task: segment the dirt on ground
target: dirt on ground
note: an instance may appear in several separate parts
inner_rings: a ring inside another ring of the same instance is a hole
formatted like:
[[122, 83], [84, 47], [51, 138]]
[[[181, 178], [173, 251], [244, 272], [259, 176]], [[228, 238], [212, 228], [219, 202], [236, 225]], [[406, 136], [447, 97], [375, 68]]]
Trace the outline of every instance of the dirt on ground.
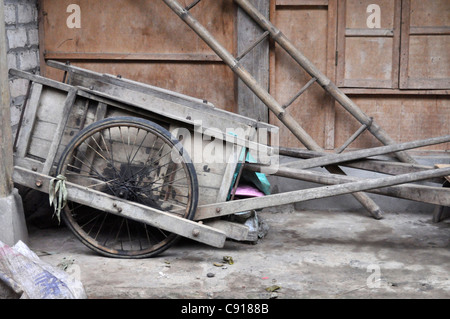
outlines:
[[258, 217], [269, 227], [266, 236], [255, 243], [227, 240], [225, 247], [220, 249], [184, 239], [157, 257], [144, 259], [117, 259], [100, 256], [82, 244], [66, 227], [53, 225], [45, 228], [29, 227], [29, 247], [45, 262], [55, 266], [69, 262], [66, 270], [81, 280], [89, 299], [169, 299], [173, 298], [194, 299], [213, 299], [226, 298], [235, 299], [366, 298], [450, 298], [450, 219], [434, 224], [431, 215], [420, 213], [405, 213], [387, 212], [383, 220], [376, 220], [360, 212], [299, 211], [290, 206], [258, 212]]

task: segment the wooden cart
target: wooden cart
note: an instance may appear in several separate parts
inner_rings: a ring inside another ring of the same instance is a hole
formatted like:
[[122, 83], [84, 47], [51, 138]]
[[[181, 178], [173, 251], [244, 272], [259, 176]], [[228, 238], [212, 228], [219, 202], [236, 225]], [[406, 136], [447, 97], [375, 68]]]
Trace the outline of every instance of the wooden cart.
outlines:
[[[323, 176], [300, 169], [277, 165], [278, 148], [269, 146], [269, 140], [276, 141], [277, 127], [218, 109], [206, 101], [107, 74], [101, 74], [58, 62], [48, 60], [48, 64], [65, 72], [64, 81], [60, 82], [12, 68], [9, 74], [29, 80], [29, 89], [14, 143], [14, 182], [49, 194], [52, 182], [63, 181], [67, 190], [67, 204], [61, 212], [62, 219], [78, 238], [90, 248], [106, 256], [125, 258], [141, 258], [157, 255], [171, 246], [180, 235], [216, 247], [223, 247], [226, 239], [246, 240], [248, 229], [245, 225], [232, 222], [220, 217], [261, 208], [367, 190], [371, 190], [386, 195], [428, 202], [443, 206], [450, 205], [449, 188], [414, 185], [391, 186], [450, 175], [450, 168], [432, 169], [421, 167], [400, 175], [361, 181], [349, 178], [329, 180], [332, 175]], [[335, 185], [253, 198], [232, 200], [242, 172], [261, 172]], [[360, 158], [449, 141], [449, 136], [394, 145], [379, 148], [328, 156], [310, 154], [312, 159], [302, 160], [302, 168], [349, 162]], [[245, 163], [251, 153], [258, 163]]]
[[[307, 59], [288, 39], [246, 0], [234, 0], [264, 31], [258, 39], [235, 59], [189, 12], [201, 1], [195, 0], [185, 8], [177, 0], [162, 0], [166, 5], [188, 25], [279, 119], [309, 151], [277, 148], [277, 127], [218, 109], [208, 102], [111, 75], [97, 73], [54, 61], [46, 61], [50, 66], [63, 70], [65, 75], [62, 83], [17, 70], [9, 70], [12, 75], [28, 79], [30, 84], [14, 146], [14, 182], [48, 193], [61, 204], [63, 191], [55, 192], [51, 185], [65, 185], [68, 202], [61, 214], [67, 225], [81, 241], [94, 250], [107, 256], [133, 258], [154, 256], [169, 248], [180, 235], [217, 247], [222, 247], [227, 237], [245, 241], [248, 230], [246, 226], [225, 220], [226, 216], [272, 206], [351, 193], [375, 218], [381, 218], [381, 209], [363, 191], [436, 204], [438, 214], [442, 207], [450, 205], [450, 188], [405, 183], [436, 179], [442, 184], [444, 176], [450, 175], [450, 167], [436, 168], [419, 165], [404, 150], [450, 141], [450, 135], [398, 144]], [[327, 154], [289, 114], [289, 105], [316, 82], [363, 125], [335, 154]], [[311, 80], [289, 103], [282, 105], [263, 88], [238, 61], [269, 36], [282, 48], [311, 76]], [[234, 194], [243, 174], [258, 181], [261, 172], [331, 185], [279, 194], [236, 200]], [[366, 129], [386, 146], [353, 152], [342, 152]], [[345, 175], [340, 166], [348, 166], [375, 171], [393, 176], [359, 180]], [[278, 165], [278, 151], [285, 155], [303, 159], [290, 165]], [[400, 162], [366, 160], [369, 156], [393, 154]], [[322, 166], [332, 174], [322, 174], [304, 169]], [[257, 163], [248, 163], [252, 157]]]
[[115, 76], [88, 71], [63, 63], [48, 61], [49, 65], [65, 71], [64, 81], [60, 82], [22, 71], [11, 69], [9, 74], [30, 80], [29, 91], [14, 142], [14, 182], [48, 193], [52, 178], [64, 176], [69, 201], [61, 215], [67, 225], [83, 243], [104, 255], [129, 258], [154, 256], [171, 246], [179, 235], [222, 248], [226, 238], [245, 240], [248, 229], [243, 225], [217, 220], [193, 222], [197, 207], [226, 201], [231, 193], [244, 150], [270, 153], [273, 149], [256, 141], [278, 132], [277, 127], [218, 109], [208, 102]]

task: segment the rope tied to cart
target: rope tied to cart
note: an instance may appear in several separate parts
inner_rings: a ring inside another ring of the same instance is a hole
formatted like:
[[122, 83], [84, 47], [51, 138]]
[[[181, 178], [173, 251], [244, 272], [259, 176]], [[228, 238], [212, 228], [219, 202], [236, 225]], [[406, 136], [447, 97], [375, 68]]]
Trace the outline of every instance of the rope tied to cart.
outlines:
[[65, 183], [66, 179], [64, 175], [59, 175], [55, 178], [51, 179], [49, 186], [49, 198], [50, 206], [54, 205], [54, 216], [56, 215], [60, 224], [60, 215], [61, 211], [65, 206], [67, 202], [67, 191]]

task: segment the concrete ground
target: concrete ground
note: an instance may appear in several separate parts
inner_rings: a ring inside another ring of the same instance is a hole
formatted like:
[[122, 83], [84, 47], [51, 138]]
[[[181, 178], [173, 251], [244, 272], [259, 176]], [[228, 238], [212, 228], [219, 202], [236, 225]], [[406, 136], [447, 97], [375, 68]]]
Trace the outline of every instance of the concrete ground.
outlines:
[[[223, 249], [219, 249], [184, 239], [158, 257], [138, 260], [129, 260], [106, 258], [96, 254], [82, 244], [64, 227], [41, 229], [29, 227], [29, 247], [37, 253], [43, 261], [55, 266], [71, 261], [67, 271], [80, 278], [89, 298], [154, 299], [183, 298], [193, 299], [240, 298], [247, 299], [338, 298], [450, 298], [450, 219], [434, 224], [431, 215], [420, 213], [404, 213], [386, 212], [384, 220], [376, 220], [360, 212], [299, 211], [290, 205], [260, 212], [259, 217], [270, 227], [267, 235], [256, 244], [228, 241]], [[223, 256], [231, 256], [235, 263], [229, 265], [223, 260]], [[265, 288], [276, 286], [280, 287], [271, 293]]]

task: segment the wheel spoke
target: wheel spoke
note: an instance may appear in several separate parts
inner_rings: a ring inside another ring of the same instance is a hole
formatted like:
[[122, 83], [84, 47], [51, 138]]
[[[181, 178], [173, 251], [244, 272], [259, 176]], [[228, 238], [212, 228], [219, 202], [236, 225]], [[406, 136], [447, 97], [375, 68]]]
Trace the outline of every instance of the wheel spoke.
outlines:
[[[168, 156], [175, 151], [180, 155], [184, 153], [172, 140], [169, 132], [151, 122], [142, 120], [130, 121], [130, 117], [120, 121], [107, 119], [86, 128], [77, 141], [72, 143], [72, 149], [68, 151], [58, 167], [58, 173], [64, 175], [69, 182], [77, 182], [86, 187], [144, 205], [168, 212], [184, 218], [192, 218], [196, 207], [198, 192], [196, 184], [192, 186], [192, 178], [195, 174], [192, 164], [181, 156], [182, 162], [176, 163]], [[63, 217], [74, 232], [87, 246], [105, 255], [124, 258], [152, 256], [168, 248], [174, 241], [177, 236], [161, 229], [111, 213], [98, 210], [71, 202], [65, 209]]]

